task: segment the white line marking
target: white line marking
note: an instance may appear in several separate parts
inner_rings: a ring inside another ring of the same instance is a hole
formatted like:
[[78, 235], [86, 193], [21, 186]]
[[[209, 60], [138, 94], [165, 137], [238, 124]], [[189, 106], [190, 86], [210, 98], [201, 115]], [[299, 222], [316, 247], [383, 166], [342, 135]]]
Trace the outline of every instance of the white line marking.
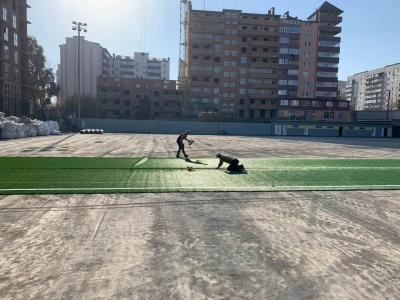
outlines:
[[142, 164], [147, 161], [148, 158], [146, 157], [144, 158], [143, 158], [133, 166], [137, 166], [141, 164]]

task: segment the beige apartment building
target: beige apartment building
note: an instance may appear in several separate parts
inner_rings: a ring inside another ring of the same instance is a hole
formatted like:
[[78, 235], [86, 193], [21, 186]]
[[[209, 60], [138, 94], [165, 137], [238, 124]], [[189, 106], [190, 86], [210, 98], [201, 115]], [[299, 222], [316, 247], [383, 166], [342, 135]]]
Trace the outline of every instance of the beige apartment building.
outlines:
[[60, 62], [57, 73], [57, 82], [60, 86], [61, 89], [58, 97], [58, 101], [62, 102], [66, 99], [75, 95], [78, 95], [78, 45], [79, 43], [80, 61], [80, 88], [81, 96], [85, 96], [96, 97], [97, 93], [97, 76], [101, 75], [106, 76], [113, 76], [113, 62], [112, 57], [107, 50], [99, 44], [85, 40], [84, 36], [80, 36], [80, 40], [78, 44], [78, 35], [71, 38], [66, 38], [66, 43], [61, 45], [60, 46]]
[[176, 88], [176, 80], [170, 80], [134, 78], [126, 78], [107, 77], [97, 76], [97, 96], [98, 104], [96, 109], [98, 118], [117, 119], [151, 119], [164, 118], [171, 119], [182, 117], [181, 97]]
[[28, 37], [27, 26], [29, 22], [27, 19], [27, 8], [31, 8], [25, 0], [15, 0], [11, 1], [0, 1], [1, 19], [1, 26], [0, 47], [1, 54], [0, 75], [0, 111], [6, 114], [6, 116], [14, 115], [19, 116], [23, 115], [27, 116], [31, 116], [31, 111], [28, 62]]
[[272, 7], [266, 14], [246, 13], [239, 10], [226, 9], [219, 11], [194, 10], [188, 1], [185, 24], [185, 62], [180, 70], [180, 88], [185, 96], [184, 103], [190, 102], [193, 114], [222, 113], [231, 118], [264, 120], [274, 118], [306, 119], [317, 120], [348, 120], [350, 117], [348, 101], [341, 101], [336, 98], [338, 87], [338, 69], [341, 38], [337, 36], [341, 31], [340, 25], [343, 11], [326, 1], [304, 21], [290, 16], [289, 12], [279, 16]]
[[370, 110], [378, 111], [387, 110], [396, 110], [400, 109], [400, 63], [397, 63], [373, 70], [358, 73], [348, 77], [346, 85], [346, 99], [351, 102], [352, 108], [357, 111]]

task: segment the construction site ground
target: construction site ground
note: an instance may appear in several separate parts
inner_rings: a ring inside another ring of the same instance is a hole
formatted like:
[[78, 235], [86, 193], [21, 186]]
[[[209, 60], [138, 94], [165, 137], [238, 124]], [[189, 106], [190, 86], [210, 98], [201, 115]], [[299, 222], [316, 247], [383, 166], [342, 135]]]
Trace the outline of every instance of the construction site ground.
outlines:
[[[381, 190], [377, 191], [237, 192], [204, 192], [65, 195], [0, 195], [0, 299], [280, 299], [375, 299], [400, 299], [400, 190]], [[396, 139], [292, 137], [259, 137], [190, 135], [196, 142], [186, 149], [192, 159], [213, 157], [216, 151], [239, 158], [243, 163], [248, 158], [400, 158], [400, 142]], [[176, 135], [118, 134], [71, 134], [0, 141], [0, 156], [147, 157], [175, 157], [177, 149]]]

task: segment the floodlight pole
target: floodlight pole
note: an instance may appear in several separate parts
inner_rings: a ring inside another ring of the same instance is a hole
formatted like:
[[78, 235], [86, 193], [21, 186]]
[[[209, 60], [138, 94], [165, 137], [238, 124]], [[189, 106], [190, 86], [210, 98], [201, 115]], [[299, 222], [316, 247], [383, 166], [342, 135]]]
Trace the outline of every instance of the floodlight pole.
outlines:
[[80, 87], [81, 80], [80, 79], [80, 33], [82, 29], [85, 32], [87, 32], [86, 26], [88, 25], [85, 23], [73, 21], [72, 24], [73, 24], [72, 29], [78, 31], [78, 64], [77, 68], [78, 72], [78, 76], [77, 77], [78, 81], [77, 86], [78, 84], [78, 96], [77, 94], [78, 102], [78, 130], [79, 132], [81, 128], [80, 111], [81, 107], [80, 98], [81, 94]]

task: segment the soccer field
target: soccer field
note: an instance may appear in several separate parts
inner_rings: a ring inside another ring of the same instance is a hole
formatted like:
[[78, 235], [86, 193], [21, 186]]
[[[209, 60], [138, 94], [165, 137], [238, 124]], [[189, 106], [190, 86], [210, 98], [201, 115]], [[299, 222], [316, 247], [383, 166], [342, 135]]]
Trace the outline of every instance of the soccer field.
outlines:
[[240, 162], [245, 165], [246, 172], [232, 173], [226, 171], [226, 164], [219, 170], [214, 169], [219, 161], [211, 158], [187, 160], [172, 158], [93, 158], [85, 157], [81, 158], [71, 157], [0, 157], [0, 194], [50, 194], [73, 193], [120, 193], [153, 192], [208, 191], [281, 191], [322, 190], [359, 190], [400, 189], [400, 159], [325, 159], [277, 158], [271, 159], [263, 158], [244, 159]]

